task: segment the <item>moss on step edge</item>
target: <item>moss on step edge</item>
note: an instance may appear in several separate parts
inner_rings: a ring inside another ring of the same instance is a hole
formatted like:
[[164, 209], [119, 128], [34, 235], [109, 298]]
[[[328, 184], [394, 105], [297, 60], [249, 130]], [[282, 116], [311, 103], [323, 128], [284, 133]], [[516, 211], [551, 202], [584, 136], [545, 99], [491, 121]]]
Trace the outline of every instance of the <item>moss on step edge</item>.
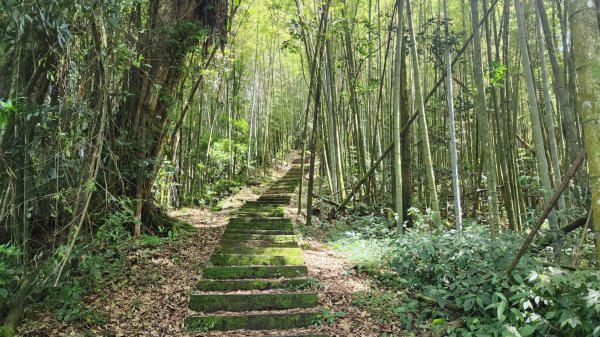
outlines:
[[304, 259], [300, 256], [286, 256], [254, 255], [232, 254], [214, 254], [209, 261], [213, 266], [255, 266], [262, 265], [275, 266], [296, 265], [300, 265], [304, 264]]
[[293, 230], [293, 225], [290, 223], [284, 224], [286, 223], [255, 223], [250, 222], [246, 223], [231, 223], [226, 227], [229, 229], [241, 229], [264, 230], [289, 230], [289, 231]]
[[296, 235], [259, 235], [255, 234], [243, 235], [237, 234], [225, 233], [222, 237], [222, 239], [227, 240], [258, 240], [262, 241], [285, 242], [290, 242], [288, 241], [296, 242], [298, 238]]
[[317, 302], [317, 295], [313, 293], [275, 293], [271, 294], [192, 294], [189, 303], [189, 309], [200, 312], [208, 312], [225, 311], [234, 312], [258, 310], [266, 310], [270, 309], [279, 310], [297, 308], [310, 308], [316, 306]]
[[240, 329], [257, 330], [286, 329], [302, 328], [311, 326], [319, 314], [317, 313], [294, 313], [292, 314], [275, 314], [253, 315], [231, 316], [223, 316], [217, 315], [213, 316], [189, 317], [185, 318], [185, 328], [192, 331], [202, 332], [214, 330], [218, 330], [223, 331]]
[[267, 230], [245, 229], [238, 229], [226, 228], [224, 234], [246, 234], [271, 235], [293, 235], [295, 231], [291, 230]]
[[288, 277], [307, 276], [308, 271], [306, 266], [213, 266], [209, 267], [206, 267], [203, 272], [203, 277], [206, 279], [248, 279]]
[[274, 223], [287, 224], [291, 224], [292, 222], [291, 220], [287, 218], [277, 217], [232, 217], [234, 218], [230, 218], [229, 223]]
[[220, 246], [225, 247], [229, 247], [233, 246], [238, 247], [290, 247], [290, 248], [299, 246], [296, 241], [278, 242], [269, 241], [253, 240], [225, 240], [220, 241]]
[[225, 291], [248, 290], [290, 289], [291, 290], [302, 289], [306, 289], [316, 282], [313, 278], [291, 278], [289, 279], [276, 279], [238, 280], [210, 280], [204, 279], [199, 281], [196, 286], [196, 289], [200, 291]]
[[215, 254], [236, 254], [259, 255], [282, 256], [302, 256], [302, 250], [298, 247], [240, 247], [227, 246], [223, 247], [219, 247]]

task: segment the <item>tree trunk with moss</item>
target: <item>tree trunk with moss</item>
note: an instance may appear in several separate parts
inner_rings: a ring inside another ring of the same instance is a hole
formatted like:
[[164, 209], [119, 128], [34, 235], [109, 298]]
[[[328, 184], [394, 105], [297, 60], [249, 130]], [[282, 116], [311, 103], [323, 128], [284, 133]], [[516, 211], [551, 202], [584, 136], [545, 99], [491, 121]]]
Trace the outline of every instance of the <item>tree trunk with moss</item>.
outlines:
[[125, 89], [129, 94], [122, 107], [114, 120], [113, 131], [120, 143], [114, 143], [114, 152], [119, 154], [118, 166], [124, 177], [124, 190], [118, 192], [135, 200], [135, 217], [134, 234], [138, 237], [141, 233], [141, 224], [156, 225], [158, 221], [151, 197], [151, 190], [169, 139], [169, 129], [172, 122], [168, 116], [177, 91], [181, 83], [186, 55], [204, 39], [204, 52], [216, 37], [224, 36], [226, 22], [227, 2], [222, 0], [213, 0], [200, 4], [193, 0], [175, 2], [159, 0], [151, 0], [147, 8], [147, 21], [139, 26], [146, 32], [139, 38], [140, 44], [138, 49], [143, 51], [144, 64], [139, 67], [132, 66], [125, 80]]
[[593, 215], [594, 231], [597, 257], [600, 262], [600, 126], [600, 35], [599, 30], [593, 28], [598, 26], [597, 7], [593, 2], [584, 0], [569, 0], [569, 5], [571, 29], [573, 41], [574, 55], [576, 64], [578, 83], [578, 92], [585, 145], [587, 153], [590, 186], [592, 195], [591, 200], [591, 208]]

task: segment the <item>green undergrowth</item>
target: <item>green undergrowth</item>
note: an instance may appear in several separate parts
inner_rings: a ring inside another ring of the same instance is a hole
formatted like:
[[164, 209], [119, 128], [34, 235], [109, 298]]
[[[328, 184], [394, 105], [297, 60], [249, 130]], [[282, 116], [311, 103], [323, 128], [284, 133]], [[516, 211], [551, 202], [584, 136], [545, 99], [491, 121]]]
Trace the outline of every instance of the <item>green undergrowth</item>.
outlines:
[[[530, 254], [525, 255], [515, 270], [509, 276], [505, 271], [525, 238], [521, 235], [508, 231], [495, 238], [491, 238], [487, 226], [466, 222], [462, 234], [452, 230], [437, 232], [423, 221], [399, 235], [389, 219], [367, 216], [349, 218], [332, 223], [320, 224], [323, 239], [335, 250], [350, 260], [358, 269], [370, 275], [384, 292], [355, 293], [354, 304], [369, 311], [380, 321], [395, 322], [403, 331], [441, 331], [450, 328], [449, 336], [512, 336], [516, 337], [537, 336], [600, 336], [600, 270], [581, 270], [573, 271], [551, 266], [548, 252], [537, 247], [535, 241]], [[593, 262], [593, 255], [581, 257]]]

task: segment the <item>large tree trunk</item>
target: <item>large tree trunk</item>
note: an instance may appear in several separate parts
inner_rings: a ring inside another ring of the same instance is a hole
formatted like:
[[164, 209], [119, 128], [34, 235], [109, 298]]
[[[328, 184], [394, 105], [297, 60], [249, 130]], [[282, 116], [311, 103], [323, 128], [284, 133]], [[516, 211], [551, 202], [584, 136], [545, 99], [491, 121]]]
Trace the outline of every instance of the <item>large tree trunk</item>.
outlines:
[[577, 67], [578, 91], [586, 149], [587, 153], [590, 186], [592, 194], [591, 207], [593, 214], [594, 231], [597, 257], [600, 263], [600, 136], [600, 35], [598, 30], [591, 27], [598, 27], [597, 6], [590, 1], [580, 0], [569, 0], [571, 30], [573, 38], [574, 56]]
[[[135, 199], [135, 211], [136, 221], [133, 232], [136, 236], [140, 235], [142, 221], [152, 225], [153, 215], [145, 211], [153, 211], [151, 189], [160, 165], [169, 134], [168, 129], [171, 122], [168, 115], [183, 74], [182, 69], [187, 53], [200, 42], [200, 30], [210, 26], [221, 35], [225, 32], [225, 17], [227, 10], [227, 2], [222, 0], [213, 0], [199, 3], [195, 0], [174, 1], [158, 0], [151, 0], [148, 6], [148, 19], [144, 28], [145, 33], [140, 37], [140, 45], [137, 49], [142, 50], [146, 65], [139, 67], [132, 66], [126, 79], [126, 90], [129, 94], [125, 100], [113, 126], [115, 134], [122, 140], [123, 145], [119, 145], [115, 152], [119, 154], [119, 168], [125, 179], [125, 190], [120, 193]], [[210, 35], [205, 42], [204, 50], [213, 41]]]

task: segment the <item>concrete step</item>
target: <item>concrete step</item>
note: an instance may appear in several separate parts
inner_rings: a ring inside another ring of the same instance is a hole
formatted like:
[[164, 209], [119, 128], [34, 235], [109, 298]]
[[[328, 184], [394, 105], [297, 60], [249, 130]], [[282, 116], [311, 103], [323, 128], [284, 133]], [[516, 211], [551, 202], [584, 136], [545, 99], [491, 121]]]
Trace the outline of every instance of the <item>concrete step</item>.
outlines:
[[308, 273], [307, 267], [303, 265], [301, 266], [210, 266], [205, 268], [203, 272], [203, 277], [206, 279], [250, 279], [273, 278], [286, 277], [288, 278], [306, 276]]
[[219, 246], [228, 246], [251, 247], [298, 247], [298, 243], [295, 241], [280, 241], [258, 240], [228, 240], [222, 239]]
[[234, 229], [226, 228], [224, 234], [246, 234], [267, 235], [269, 236], [274, 235], [291, 235], [295, 234], [293, 230], [266, 230], [244, 229]]
[[214, 254], [235, 254], [258, 255], [285, 256], [302, 256], [302, 250], [298, 247], [246, 247], [224, 246], [220, 246]]
[[200, 312], [213, 312], [222, 311], [235, 312], [261, 310], [281, 310], [299, 308], [310, 308], [316, 306], [317, 302], [317, 295], [314, 293], [260, 293], [256, 294], [192, 294], [188, 305], [189, 309]]
[[236, 223], [271, 223], [290, 224], [293, 222], [289, 219], [281, 217], [261, 217], [245, 216], [243, 217], [233, 217], [229, 219], [229, 224]]
[[310, 286], [314, 281], [314, 279], [302, 277], [296, 278], [263, 279], [247, 280], [215, 280], [203, 279], [198, 282], [195, 288], [200, 291], [231, 291], [254, 290], [286, 289], [304, 289]]
[[292, 242], [296, 243], [299, 238], [295, 235], [272, 235], [250, 234], [242, 234], [224, 233], [221, 240], [240, 241], [246, 241], [250, 240], [255, 241], [266, 241], [276, 243], [285, 243]]
[[233, 315], [218, 315], [190, 317], [186, 318], [185, 323], [185, 327], [190, 330], [201, 332], [218, 330], [223, 331], [243, 329], [254, 330], [292, 329], [310, 327], [315, 321], [320, 313], [317, 312], [302, 312], [298, 313], [267, 313], [261, 314]]
[[293, 231], [293, 225], [290, 223], [256, 222], [235, 222], [227, 224], [227, 229], [240, 229], [263, 230], [282, 230]]
[[304, 264], [304, 259], [300, 256], [285, 256], [263, 255], [232, 254], [231, 254], [214, 254], [209, 261], [213, 266], [262, 266], [260, 265], [272, 266], [300, 265]]

